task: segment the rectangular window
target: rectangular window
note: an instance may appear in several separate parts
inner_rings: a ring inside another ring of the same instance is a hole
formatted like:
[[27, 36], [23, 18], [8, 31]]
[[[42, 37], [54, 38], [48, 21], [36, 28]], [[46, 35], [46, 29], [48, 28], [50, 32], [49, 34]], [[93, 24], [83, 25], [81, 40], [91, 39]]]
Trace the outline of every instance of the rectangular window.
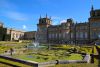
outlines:
[[57, 38], [57, 32], [55, 35], [55, 38]]
[[61, 38], [61, 33], [59, 33], [59, 38]]
[[85, 38], [87, 38], [87, 32], [85, 32]]
[[80, 32], [80, 38], [81, 38], [85, 37], [83, 36], [83, 32]]
[[73, 33], [71, 33], [71, 38], [73, 38]]
[[76, 32], [76, 38], [79, 38], [79, 32]]
[[51, 38], [51, 34], [49, 34], [49, 38]]

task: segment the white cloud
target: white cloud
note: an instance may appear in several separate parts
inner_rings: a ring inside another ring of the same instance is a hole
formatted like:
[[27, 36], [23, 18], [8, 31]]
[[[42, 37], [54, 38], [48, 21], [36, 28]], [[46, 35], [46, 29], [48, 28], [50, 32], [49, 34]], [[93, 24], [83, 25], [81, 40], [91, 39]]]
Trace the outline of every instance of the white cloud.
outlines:
[[6, 17], [12, 20], [19, 21], [24, 21], [28, 20], [30, 16], [27, 16], [27, 15], [20, 12], [14, 11], [11, 10], [16, 10], [18, 8], [17, 5], [16, 5], [12, 2], [11, 2], [8, 0], [0, 0], [0, 7], [2, 10], [1, 9], [1, 14], [5, 17]]
[[65, 23], [67, 21], [65, 20], [61, 20], [60, 23]]
[[52, 16], [51, 19], [56, 20], [60, 20], [61, 18], [62, 17]]
[[21, 26], [24, 28], [22, 29], [26, 29], [27, 28], [26, 25]]
[[15, 8], [16, 10], [17, 6], [15, 4], [10, 2], [11, 1], [5, 0], [0, 0], [0, 6], [1, 8], [10, 9], [14, 9]]
[[25, 21], [33, 18], [31, 17], [33, 16], [29, 17], [31, 16], [20, 12], [14, 11], [11, 10], [17, 10], [18, 6], [12, 2], [8, 0], [0, 0], [0, 4], [1, 12], [0, 10], [1, 14], [0, 15], [4, 15], [3, 16], [8, 18], [12, 20], [19, 21]]
[[4, 15], [12, 20], [19, 21], [26, 21], [30, 19], [27, 15], [22, 13], [10, 11], [11, 12], [7, 11], [9, 12], [5, 12]]
[[51, 17], [52, 21], [53, 26], [54, 25], [58, 25], [60, 23], [61, 17], [55, 16], [53, 16]]

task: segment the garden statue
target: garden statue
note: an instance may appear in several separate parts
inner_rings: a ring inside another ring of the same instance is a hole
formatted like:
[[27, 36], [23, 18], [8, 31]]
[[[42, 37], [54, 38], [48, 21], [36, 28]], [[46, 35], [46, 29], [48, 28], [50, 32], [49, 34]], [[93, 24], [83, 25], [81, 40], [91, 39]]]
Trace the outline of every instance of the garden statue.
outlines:
[[10, 53], [11, 57], [13, 52], [14, 52], [13, 48], [10, 48]]

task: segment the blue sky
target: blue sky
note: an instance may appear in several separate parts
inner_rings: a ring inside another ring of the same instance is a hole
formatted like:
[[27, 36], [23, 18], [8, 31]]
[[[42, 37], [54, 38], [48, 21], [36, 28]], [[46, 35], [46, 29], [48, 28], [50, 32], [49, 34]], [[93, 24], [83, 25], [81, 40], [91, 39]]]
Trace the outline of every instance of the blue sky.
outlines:
[[60, 22], [65, 20], [69, 18], [73, 18], [76, 23], [76, 21], [79, 22], [83, 22], [88, 21], [90, 9], [91, 9], [91, 5], [93, 4], [95, 9], [99, 9], [100, 7], [100, 0], [0, 0], [0, 21], [4, 23], [5, 27], [18, 29], [22, 30], [29, 31], [37, 30], [37, 25], [36, 25], [38, 22], [38, 20], [41, 14], [42, 17], [46, 17], [45, 16], [47, 12], [49, 18], [51, 15], [52, 20], [53, 20], [52, 24], [60, 24]]

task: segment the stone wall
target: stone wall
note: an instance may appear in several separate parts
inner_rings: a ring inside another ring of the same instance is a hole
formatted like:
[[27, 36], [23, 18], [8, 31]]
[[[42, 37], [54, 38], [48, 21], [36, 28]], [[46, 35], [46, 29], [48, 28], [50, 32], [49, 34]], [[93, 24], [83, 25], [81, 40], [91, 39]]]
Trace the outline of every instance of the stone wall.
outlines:
[[38, 67], [42, 67], [53, 66], [57, 64], [63, 64], [76, 63], [89, 63], [91, 58], [90, 59], [90, 55], [86, 54], [83, 60], [57, 60], [46, 62], [40, 63], [32, 61], [28, 61], [19, 59], [16, 59], [11, 57], [0, 55], [0, 58], [2, 58], [16, 62], [22, 63], [30, 66]]
[[1, 58], [9, 60], [16, 62], [17, 62], [31, 66], [38, 67], [38, 63], [29, 61], [18, 59], [13, 58], [11, 57], [0, 55], [0, 59]]

